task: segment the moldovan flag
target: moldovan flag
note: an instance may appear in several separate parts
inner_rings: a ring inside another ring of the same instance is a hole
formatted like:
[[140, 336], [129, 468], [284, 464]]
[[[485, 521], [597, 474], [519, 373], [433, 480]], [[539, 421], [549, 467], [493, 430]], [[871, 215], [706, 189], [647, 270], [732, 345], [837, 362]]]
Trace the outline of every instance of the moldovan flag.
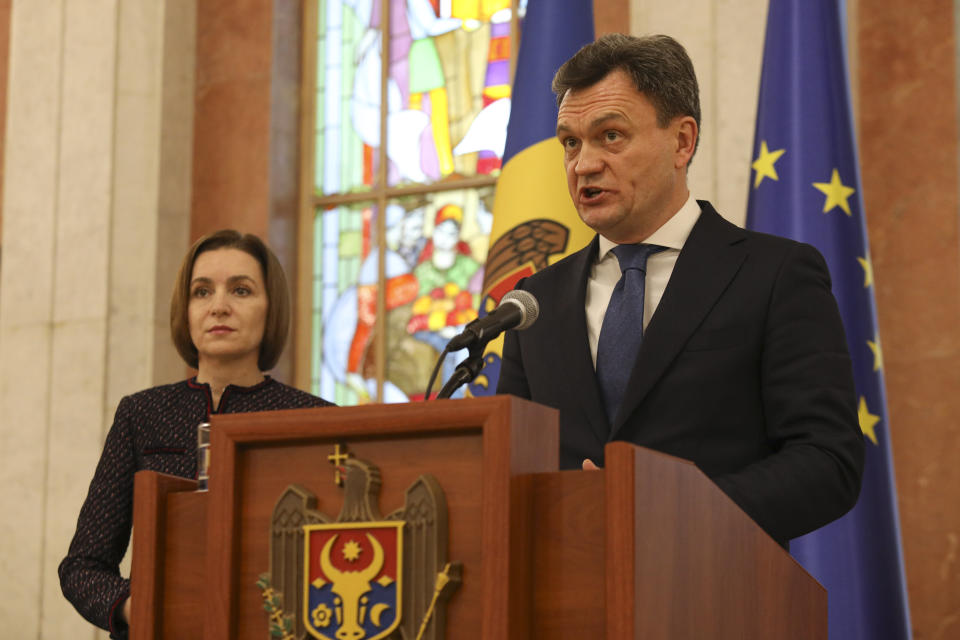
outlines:
[[867, 239], [850, 106], [837, 0], [770, 0], [747, 215], [747, 227], [813, 244], [824, 256], [831, 272], [833, 291], [841, 311], [854, 371], [859, 420], [867, 448], [862, 488], [857, 506], [846, 516], [817, 531], [791, 542], [792, 555], [829, 591], [829, 637], [846, 640], [903, 640], [911, 637], [892, 463], [890, 432], [885, 400], [883, 362], [875, 312], [873, 273]]
[[[563, 149], [555, 138], [557, 107], [551, 84], [555, 71], [571, 56], [594, 39], [592, 0], [529, 0], [523, 22], [501, 175], [497, 183], [490, 248], [486, 264], [480, 315], [484, 315], [496, 307], [503, 295], [515, 287], [517, 281], [585, 246], [593, 238], [593, 232], [581, 222], [568, 193], [563, 163]], [[501, 336], [488, 347], [482, 372], [469, 387], [470, 395], [494, 395], [500, 370]]]

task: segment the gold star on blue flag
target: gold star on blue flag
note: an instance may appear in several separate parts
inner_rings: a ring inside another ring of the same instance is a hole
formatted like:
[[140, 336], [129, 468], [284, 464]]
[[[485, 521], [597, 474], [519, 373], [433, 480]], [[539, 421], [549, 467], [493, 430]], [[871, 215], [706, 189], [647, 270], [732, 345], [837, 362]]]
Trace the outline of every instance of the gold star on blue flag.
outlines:
[[878, 445], [875, 429], [878, 422], [880, 422], [880, 417], [871, 413], [864, 397], [862, 395], [859, 400], [858, 411], [858, 421], [862, 432], [874, 445]]
[[867, 340], [867, 344], [874, 356], [874, 371], [880, 371], [883, 366], [882, 350], [879, 341], [879, 336], [877, 336], [875, 340], [871, 341]]
[[[847, 640], [903, 640], [911, 638], [898, 519], [880, 346], [873, 293], [874, 274], [870, 264], [847, 82], [846, 55], [841, 36], [840, 8], [835, 0], [770, 0], [752, 164], [756, 177], [748, 199], [747, 227], [814, 245], [823, 255], [831, 271], [832, 286], [843, 320], [854, 370], [859, 425], [868, 442], [861, 493], [856, 507], [841, 519], [791, 542], [791, 552], [829, 592], [829, 637]], [[790, 140], [789, 152], [775, 159], [770, 157], [769, 140]], [[775, 161], [777, 178], [769, 174]]]
[[813, 187], [825, 194], [826, 198], [823, 208], [823, 213], [827, 213], [836, 207], [840, 207], [848, 216], [852, 215], [848, 200], [850, 196], [855, 193], [855, 189], [843, 184], [840, 178], [838, 170], [834, 169], [831, 175], [830, 182], [826, 183], [818, 182], [813, 182]]
[[856, 257], [864, 272], [864, 289], [873, 285], [873, 273], [872, 264], [869, 259], [870, 258]]
[[769, 178], [773, 180], [780, 180], [774, 165], [785, 152], [785, 148], [772, 151], [768, 149], [766, 141], [761, 141], [761, 148], [758, 156], [751, 166], [756, 171], [754, 184], [754, 188], [758, 188], [764, 178]]

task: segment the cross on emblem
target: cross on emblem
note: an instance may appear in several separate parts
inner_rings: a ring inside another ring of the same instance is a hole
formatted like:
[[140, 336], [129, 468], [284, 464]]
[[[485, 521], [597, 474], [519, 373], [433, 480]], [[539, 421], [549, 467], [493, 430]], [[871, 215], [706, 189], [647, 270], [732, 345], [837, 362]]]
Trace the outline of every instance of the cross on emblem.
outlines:
[[346, 449], [346, 445], [343, 445], [343, 451], [341, 451], [341, 444], [335, 444], [334, 453], [327, 456], [328, 461], [333, 465], [334, 465], [335, 471], [334, 481], [337, 486], [343, 486], [343, 478], [342, 474], [344, 462], [352, 456]]

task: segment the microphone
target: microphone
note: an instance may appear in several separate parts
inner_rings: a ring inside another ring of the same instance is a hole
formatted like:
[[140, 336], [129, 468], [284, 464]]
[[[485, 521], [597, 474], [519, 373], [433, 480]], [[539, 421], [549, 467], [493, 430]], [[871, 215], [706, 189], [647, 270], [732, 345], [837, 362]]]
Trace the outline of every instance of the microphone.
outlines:
[[510, 329], [522, 330], [531, 326], [536, 320], [539, 314], [539, 305], [535, 297], [529, 292], [522, 290], [512, 290], [505, 295], [496, 309], [486, 316], [475, 320], [466, 325], [464, 331], [451, 339], [447, 346], [449, 353], [472, 346], [478, 343], [484, 344], [493, 339], [501, 333]]

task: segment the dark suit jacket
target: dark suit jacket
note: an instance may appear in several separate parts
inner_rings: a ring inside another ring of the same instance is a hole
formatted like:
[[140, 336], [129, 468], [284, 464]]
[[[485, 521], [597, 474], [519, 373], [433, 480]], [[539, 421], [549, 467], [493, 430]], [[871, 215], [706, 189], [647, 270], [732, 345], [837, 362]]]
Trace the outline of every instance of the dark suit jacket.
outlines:
[[598, 250], [598, 238], [582, 250], [518, 283], [518, 287], [531, 292], [540, 302], [540, 317], [530, 329], [506, 334], [498, 389], [560, 410], [560, 456], [562, 468], [578, 468], [586, 457], [602, 465], [604, 444], [612, 440], [623, 440], [691, 460], [776, 540], [782, 543], [826, 524], [851, 509], [859, 493], [864, 451], [857, 415], [851, 366], [843, 329], [824, 259], [812, 246], [744, 230], [724, 220], [707, 201], [699, 201], [702, 212], [680, 254], [663, 297], [648, 326], [619, 414], [608, 423], [588, 345], [585, 312], [586, 283]]

